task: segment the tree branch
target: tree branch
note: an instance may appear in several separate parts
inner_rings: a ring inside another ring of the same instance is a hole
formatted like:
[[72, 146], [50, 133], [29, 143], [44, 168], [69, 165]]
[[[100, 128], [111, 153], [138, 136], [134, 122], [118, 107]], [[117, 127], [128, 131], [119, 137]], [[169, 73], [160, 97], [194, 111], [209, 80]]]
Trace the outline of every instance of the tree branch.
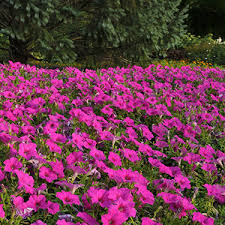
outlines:
[[0, 24], [1, 28], [6, 28], [7, 26], [8, 25], [1, 22], [3, 21], [0, 21]]
[[74, 37], [70, 39], [73, 40], [73, 41], [82, 39], [82, 36], [77, 36], [79, 37]]
[[7, 21], [10, 21], [12, 18], [9, 14], [5, 13], [6, 12], [2, 10], [0, 13], [4, 18], [6, 18]]
[[64, 19], [60, 21], [56, 24], [50, 27], [47, 27], [48, 30], [52, 30], [60, 26], [64, 21]]

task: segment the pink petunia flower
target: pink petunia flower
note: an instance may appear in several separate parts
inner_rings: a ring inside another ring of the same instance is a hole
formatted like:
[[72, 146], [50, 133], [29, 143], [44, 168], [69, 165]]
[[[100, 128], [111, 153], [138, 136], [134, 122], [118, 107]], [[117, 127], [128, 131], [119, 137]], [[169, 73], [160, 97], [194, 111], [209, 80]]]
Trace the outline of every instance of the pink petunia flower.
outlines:
[[147, 138], [148, 140], [152, 140], [150, 139], [154, 138], [154, 136], [148, 128], [148, 127], [143, 126], [142, 129], [143, 136]]
[[97, 219], [95, 219], [91, 216], [85, 212], [80, 212], [77, 214], [77, 218], [78, 217], [82, 218], [84, 222], [85, 222], [89, 225], [98, 225], [99, 223], [95, 220]]
[[217, 102], [219, 102], [219, 99], [215, 96], [212, 94], [210, 94], [210, 95], [212, 99], [213, 100]]
[[214, 164], [204, 163], [202, 167], [200, 168], [210, 173], [214, 172], [212, 171], [217, 171], [217, 168]]
[[132, 118], [127, 117], [123, 120], [127, 125], [128, 126], [135, 126], [134, 121], [135, 120], [130, 119]]
[[91, 155], [89, 156], [91, 156], [95, 159], [101, 161], [105, 160], [106, 158], [103, 151], [95, 149], [92, 149], [89, 154]]
[[172, 116], [172, 115], [168, 110], [166, 106], [162, 104], [159, 104], [155, 106], [158, 114], [161, 115], [163, 115]]
[[125, 157], [132, 162], [140, 161], [140, 158], [138, 156], [136, 151], [130, 149], [124, 148], [123, 152], [124, 156]]
[[209, 113], [202, 113], [201, 116], [201, 118], [207, 122], [208, 123], [209, 123], [214, 119], [212, 115]]
[[122, 164], [121, 159], [119, 155], [113, 152], [110, 152], [108, 158], [108, 160], [112, 162], [115, 166], [122, 166]]
[[159, 125], [152, 125], [152, 131], [158, 135], [158, 136], [162, 136], [166, 135], [168, 131], [166, 127], [161, 124], [157, 124]]
[[58, 143], [65, 143], [67, 140], [67, 138], [61, 134], [55, 133], [51, 133], [50, 135], [50, 139], [55, 142]]
[[47, 225], [47, 224], [41, 221], [42, 220], [37, 220], [37, 221], [29, 225]]
[[0, 166], [0, 181], [4, 180], [5, 176], [5, 175], [2, 171]]
[[52, 183], [52, 181], [57, 180], [57, 175], [50, 169], [44, 166], [42, 166], [39, 171], [39, 177], [46, 180], [47, 182]]
[[29, 198], [29, 199], [26, 203], [28, 207], [33, 209], [35, 212], [39, 210], [37, 209], [46, 209], [47, 206], [46, 201], [46, 197], [43, 195], [31, 195]]
[[30, 134], [35, 135], [36, 130], [35, 129], [33, 126], [22, 126], [21, 131], [25, 134]]
[[65, 176], [63, 170], [64, 172], [64, 166], [62, 162], [63, 161], [58, 161], [58, 159], [56, 159], [56, 162], [49, 162], [49, 163], [52, 168], [52, 172], [53, 172], [57, 175], [59, 179], [61, 179]]
[[74, 223], [70, 222], [68, 222], [64, 219], [60, 220], [58, 220], [56, 224], [57, 225], [76, 225]]
[[93, 187], [91, 187], [88, 191], [87, 193], [90, 198], [92, 203], [94, 204], [98, 204], [102, 207], [104, 208], [107, 207], [107, 208], [111, 205], [111, 201], [108, 197], [108, 191], [103, 189], [97, 189]]
[[188, 164], [193, 164], [195, 162], [199, 162], [201, 159], [201, 157], [197, 154], [190, 152], [192, 153], [187, 153], [187, 155], [183, 157], [183, 160], [188, 162]]
[[59, 146], [51, 140], [49, 138], [46, 142], [46, 143], [48, 146], [51, 152], [55, 152], [61, 154], [62, 151], [60, 146]]
[[55, 202], [48, 201], [47, 203], [47, 207], [48, 213], [52, 214], [53, 215], [59, 212], [60, 210], [60, 205], [57, 203], [53, 203]]
[[114, 136], [111, 132], [107, 131], [101, 131], [103, 132], [99, 132], [99, 133], [101, 140], [112, 141], [114, 138]]
[[160, 148], [162, 148], [169, 147], [168, 143], [164, 141], [159, 140], [157, 139], [155, 144], [154, 145]]
[[153, 205], [154, 203], [154, 195], [148, 190], [147, 189], [144, 185], [136, 184], [135, 185], [136, 189], [137, 187], [137, 192], [136, 192], [140, 198], [140, 200], [142, 203], [143, 204], [148, 204]]
[[196, 134], [196, 133], [190, 125], [186, 125], [185, 129], [184, 127], [184, 132], [183, 132], [185, 137], [190, 138], [194, 138]]
[[104, 225], [122, 225], [127, 219], [125, 215], [123, 213], [116, 209], [112, 209], [108, 211], [108, 213], [101, 216], [101, 220], [103, 224]]
[[78, 134], [74, 133], [72, 135], [72, 140], [73, 144], [77, 146], [80, 150], [82, 149], [84, 140], [82, 136]]
[[[123, 182], [128, 183], [134, 183], [136, 180], [136, 176], [131, 169], [126, 170], [126, 169], [123, 168], [119, 171], [117, 172], [116, 170], [114, 174], [116, 175], [115, 179], [117, 177], [119, 178], [118, 182], [120, 183], [119, 179], [120, 180]], [[119, 172], [119, 174], [117, 173]], [[111, 175], [113, 175], [112, 173]]]
[[4, 133], [0, 133], [0, 141], [4, 143], [4, 144], [8, 144], [12, 138], [12, 136], [8, 134]]
[[14, 204], [17, 210], [23, 211], [25, 211], [23, 210], [27, 208], [27, 204], [25, 203], [23, 198], [21, 196], [17, 196], [17, 197], [13, 195], [11, 196], [13, 200], [13, 204]]
[[0, 216], [1, 218], [5, 218], [5, 213], [3, 208], [3, 204], [0, 204]]
[[215, 185], [205, 184], [206, 185], [202, 185], [207, 189], [208, 193], [209, 196], [214, 196], [214, 197], [220, 204], [224, 204], [225, 202], [225, 186], [223, 186], [216, 184]]
[[9, 91], [4, 91], [3, 95], [5, 98], [14, 99], [15, 98], [15, 94], [13, 92]]
[[192, 220], [194, 221], [198, 221], [201, 225], [214, 225], [214, 219], [212, 218], [207, 217], [203, 215], [199, 212], [195, 212], [194, 211], [193, 216]]
[[205, 146], [207, 147], [200, 147], [199, 154], [203, 157], [207, 159], [211, 159], [214, 158], [213, 154], [216, 154], [215, 150], [209, 145]]
[[83, 141], [83, 146], [86, 148], [92, 150], [90, 149], [95, 149], [97, 143], [95, 142], [97, 141], [87, 138], [86, 137], [84, 143]]
[[124, 214], [127, 218], [128, 219], [130, 217], [135, 217], [136, 215], [136, 209], [134, 208], [135, 204], [134, 202], [129, 200], [125, 200], [121, 198], [118, 199], [118, 200], [114, 202], [114, 204], [110, 206], [109, 210], [113, 209], [114, 207], [117, 211], [118, 210]]
[[9, 118], [8, 119], [13, 121], [13, 122], [17, 121], [17, 117], [14, 116], [12, 112], [12, 110], [6, 110], [5, 113], [5, 117]]
[[58, 122], [54, 121], [51, 121], [47, 122], [47, 123], [44, 128], [44, 133], [47, 134], [51, 134], [56, 132], [58, 128], [59, 124]]
[[70, 205], [74, 204], [79, 205], [80, 205], [80, 201], [78, 196], [71, 193], [72, 192], [60, 191], [62, 192], [57, 192], [56, 195], [56, 197], [63, 201], [63, 202], [66, 206], [67, 204]]
[[113, 109], [109, 107], [111, 106], [109, 105], [105, 105], [104, 108], [101, 109], [101, 113], [102, 111], [103, 113], [109, 115], [107, 116], [111, 116], [113, 113]]
[[82, 198], [82, 202], [85, 209], [87, 209], [87, 210], [92, 208], [92, 203], [87, 200], [87, 196], [89, 196], [85, 193], [86, 194], [83, 194], [81, 198]]
[[161, 189], [165, 191], [177, 191], [177, 190], [174, 185], [175, 181], [174, 183], [174, 180], [173, 180], [162, 178], [163, 179], [158, 179], [153, 181], [154, 186], [156, 186], [156, 189]]
[[83, 153], [79, 151], [80, 152], [75, 152], [75, 151], [71, 153], [67, 156], [66, 161], [68, 165], [71, 165], [76, 163], [77, 162], [82, 162], [83, 160]]
[[32, 157], [37, 155], [36, 148], [37, 147], [36, 144], [32, 143], [27, 144], [25, 143], [21, 143], [19, 146], [19, 155], [20, 155], [26, 159], [28, 160]]
[[183, 191], [185, 188], [190, 189], [191, 188], [190, 181], [188, 180], [189, 179], [181, 175], [177, 175], [175, 178], [175, 180], [180, 186]]
[[30, 176], [27, 174], [21, 171], [17, 170], [15, 172], [19, 180], [18, 185], [19, 183], [18, 188], [20, 189], [25, 188], [26, 193], [30, 193], [30, 194], [34, 193], [34, 187], [33, 189], [34, 184], [34, 180], [32, 176]]
[[135, 131], [132, 127], [127, 127], [126, 132], [129, 136], [129, 138], [132, 138], [137, 139], [138, 137], [138, 136]]
[[11, 158], [4, 161], [5, 166], [4, 171], [9, 172], [15, 172], [15, 170], [20, 169], [22, 167], [22, 163], [18, 161], [18, 159], [14, 157], [11, 157]]
[[152, 220], [148, 217], [144, 217], [143, 216], [141, 225], [161, 225], [161, 224], [156, 222]]
[[173, 176], [173, 174], [170, 167], [166, 166], [162, 163], [158, 166], [160, 173], [164, 173], [170, 175], [172, 178]]
[[40, 193], [39, 194], [45, 190], [47, 189], [47, 185], [44, 183], [43, 183], [37, 188], [36, 189], [36, 193]]
[[175, 212], [179, 214], [179, 218], [180, 218], [187, 215], [186, 211], [189, 211], [193, 209], [196, 209], [193, 204], [190, 203], [188, 199], [180, 197], [179, 195], [163, 192], [162, 192], [157, 195], [157, 196], [162, 197], [165, 203], [168, 203], [170, 205], [170, 209]]
[[138, 150], [143, 153], [149, 156], [151, 156], [155, 153], [154, 152], [150, 146], [146, 144], [140, 143], [135, 144], [139, 146], [139, 149]]
[[109, 189], [108, 194], [108, 198], [111, 200], [116, 202], [117, 201], [121, 198], [121, 199], [129, 201], [133, 201], [133, 197], [131, 193], [131, 190], [126, 188], [122, 188], [118, 189], [117, 187], [113, 187]]
[[93, 119], [92, 124], [93, 127], [96, 131], [101, 132], [102, 132], [102, 124], [98, 121], [96, 120], [98, 119]]

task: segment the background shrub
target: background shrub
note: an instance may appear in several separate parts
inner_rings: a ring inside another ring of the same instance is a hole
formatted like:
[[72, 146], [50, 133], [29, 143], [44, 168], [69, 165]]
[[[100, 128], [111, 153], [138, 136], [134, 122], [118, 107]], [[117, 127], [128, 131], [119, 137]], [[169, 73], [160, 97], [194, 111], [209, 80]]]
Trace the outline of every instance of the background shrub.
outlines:
[[225, 44], [216, 44], [212, 49], [209, 55], [209, 61], [214, 64], [221, 65], [225, 65]]
[[202, 37], [189, 34], [184, 38], [182, 45], [180, 47], [182, 53], [183, 50], [183, 54], [187, 57], [188, 60], [193, 61], [202, 61], [218, 65], [225, 65], [225, 47], [224, 43], [220, 43], [215, 39], [213, 39], [213, 35], [209, 34], [203, 37]]
[[212, 37], [212, 34], [209, 34], [203, 37], [191, 35], [189, 33], [184, 40], [184, 46], [183, 46], [187, 53], [187, 58], [191, 60], [191, 61], [198, 60], [202, 60], [207, 61], [211, 52], [211, 51], [215, 45], [216, 44]]

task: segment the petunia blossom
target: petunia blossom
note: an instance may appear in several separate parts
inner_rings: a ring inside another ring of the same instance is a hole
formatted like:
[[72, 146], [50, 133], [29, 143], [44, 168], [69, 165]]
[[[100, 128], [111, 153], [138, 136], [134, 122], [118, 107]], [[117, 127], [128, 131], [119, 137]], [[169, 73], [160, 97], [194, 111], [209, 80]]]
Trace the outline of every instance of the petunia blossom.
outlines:
[[15, 157], [11, 157], [11, 158], [4, 161], [5, 166], [4, 171], [9, 172], [15, 172], [15, 170], [20, 169], [22, 167], [22, 163], [16, 158]]
[[103, 225], [122, 225], [127, 219], [127, 218], [123, 213], [116, 209], [110, 209], [108, 213], [101, 216], [101, 220]]
[[37, 221], [29, 225], [47, 225], [47, 224], [41, 221], [42, 220], [37, 220]]
[[194, 211], [193, 216], [192, 220], [194, 221], [198, 221], [201, 225], [214, 225], [214, 219], [212, 218], [207, 217], [202, 214], [199, 212], [195, 212]]
[[60, 210], [60, 205], [57, 203], [53, 203], [55, 202], [48, 201], [47, 203], [47, 207], [46, 207], [48, 211], [48, 213], [49, 213], [53, 215], [59, 212]]
[[78, 217], [82, 218], [84, 222], [85, 222], [89, 225], [99, 225], [99, 223], [95, 220], [97, 219], [95, 219], [90, 215], [85, 212], [80, 212], [77, 214], [77, 218]]
[[72, 192], [60, 191], [62, 192], [57, 192], [56, 195], [56, 197], [63, 201], [63, 202], [66, 206], [67, 204], [70, 205], [74, 204], [79, 205], [80, 205], [80, 201], [78, 196], [71, 193]]
[[3, 208], [3, 204], [0, 204], [0, 216], [1, 218], [5, 218], [5, 213]]
[[142, 217], [142, 221], [141, 225], [161, 225], [161, 224], [156, 222], [148, 217]]
[[47, 205], [46, 201], [46, 197], [43, 195], [31, 195], [29, 198], [28, 202], [26, 203], [28, 207], [32, 208], [35, 212], [39, 209], [46, 209]]
[[57, 179], [57, 177], [56, 173], [55, 173], [50, 169], [44, 166], [42, 166], [39, 171], [39, 177], [46, 180], [48, 183], [53, 183], [51, 182]]
[[115, 153], [110, 151], [109, 153], [108, 160], [114, 164], [116, 166], [122, 166], [122, 164], [121, 159], [119, 155]]

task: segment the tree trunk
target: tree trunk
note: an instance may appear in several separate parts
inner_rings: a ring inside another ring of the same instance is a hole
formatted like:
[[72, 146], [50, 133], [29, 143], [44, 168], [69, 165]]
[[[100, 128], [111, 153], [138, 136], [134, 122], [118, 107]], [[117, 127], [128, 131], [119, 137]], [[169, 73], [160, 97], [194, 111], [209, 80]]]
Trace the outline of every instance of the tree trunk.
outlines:
[[17, 39], [14, 39], [10, 37], [9, 39], [10, 43], [9, 52], [10, 59], [15, 62], [21, 62], [22, 64], [26, 64], [28, 60], [28, 54], [26, 50], [25, 43]]

